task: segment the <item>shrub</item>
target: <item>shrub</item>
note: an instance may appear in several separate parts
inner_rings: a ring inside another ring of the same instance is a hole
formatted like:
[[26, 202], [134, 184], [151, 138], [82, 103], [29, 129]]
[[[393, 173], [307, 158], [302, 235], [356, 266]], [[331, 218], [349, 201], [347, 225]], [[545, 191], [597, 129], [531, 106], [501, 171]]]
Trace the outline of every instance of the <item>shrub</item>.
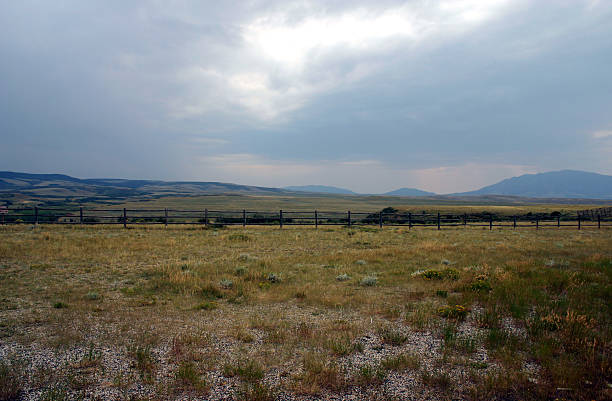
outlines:
[[374, 286], [376, 285], [378, 280], [377, 277], [373, 276], [366, 276], [360, 280], [360, 285], [365, 286]]
[[267, 281], [271, 283], [277, 283], [281, 282], [281, 279], [280, 274], [273, 273], [269, 273], [267, 277]]
[[233, 281], [232, 281], [228, 279], [224, 279], [219, 282], [219, 284], [220, 286], [225, 289], [231, 289], [233, 286]]
[[347, 281], [351, 279], [351, 278], [348, 274], [344, 273], [345, 274], [338, 275], [336, 278], [337, 281]]
[[365, 265], [368, 263], [364, 260], [358, 260], [354, 262], [356, 263], [354, 264], [361, 265]]
[[100, 299], [100, 295], [96, 292], [88, 292], [85, 297], [88, 300], [96, 300]]
[[468, 311], [464, 306], [460, 305], [456, 305], [452, 306], [448, 305], [438, 309], [438, 314], [443, 317], [451, 318], [456, 319], [462, 319], [466, 316]]
[[55, 302], [53, 305], [54, 308], [59, 309], [67, 308], [68, 306], [67, 304], [61, 301], [57, 301], [59, 302]]

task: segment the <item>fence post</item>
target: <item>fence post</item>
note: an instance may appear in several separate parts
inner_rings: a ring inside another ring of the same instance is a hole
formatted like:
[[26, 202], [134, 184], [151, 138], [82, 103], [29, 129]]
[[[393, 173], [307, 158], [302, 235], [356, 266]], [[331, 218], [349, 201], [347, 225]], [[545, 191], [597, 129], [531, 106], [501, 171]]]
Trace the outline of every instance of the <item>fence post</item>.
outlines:
[[602, 215], [598, 214], [598, 229], [602, 228], [601, 227], [601, 216]]
[[513, 216], [513, 229], [516, 229], [517, 224], [517, 220], [516, 216]]
[[126, 208], [123, 208], [123, 224], [124, 228], [127, 228], [127, 212]]
[[464, 213], [463, 224], [465, 227], [467, 224], [467, 213]]
[[382, 211], [380, 211], [379, 214], [379, 228], [382, 228], [383, 226], [383, 220]]
[[582, 229], [581, 228], [581, 217], [579, 213], [578, 215], [578, 230]]
[[409, 214], [409, 231], [412, 227], [412, 220], [411, 211]]
[[489, 221], [490, 225], [489, 223], [490, 230], [492, 230], [493, 224], [493, 217], [491, 213]]
[[440, 230], [440, 212], [438, 212], [437, 215], [437, 230]]
[[38, 207], [35, 207], [35, 224], [38, 225], [39, 221], [39, 216]]
[[83, 207], [81, 206], [79, 210], [80, 214], [79, 217], [80, 215], [79, 223], [82, 224], [83, 224]]
[[279, 223], [281, 229], [283, 226], [283, 213], [282, 208], [279, 212]]
[[246, 213], [246, 209], [243, 209], [243, 227], [246, 227], [247, 220]]
[[351, 214], [350, 209], [347, 214], [348, 226], [349, 227], [351, 227]]
[[208, 225], [208, 210], [209, 209], [205, 208], [204, 215], [204, 224], [206, 228]]
[[536, 217], [536, 230], [540, 229], [539, 228], [539, 219], [540, 218]]
[[164, 220], [166, 229], [168, 225], [168, 209], [166, 208], [164, 210], [165, 214], [165, 218]]
[[557, 227], [560, 228], [560, 216], [557, 216]]
[[318, 214], [317, 210], [314, 211], [315, 223], [315, 229], [318, 229]]

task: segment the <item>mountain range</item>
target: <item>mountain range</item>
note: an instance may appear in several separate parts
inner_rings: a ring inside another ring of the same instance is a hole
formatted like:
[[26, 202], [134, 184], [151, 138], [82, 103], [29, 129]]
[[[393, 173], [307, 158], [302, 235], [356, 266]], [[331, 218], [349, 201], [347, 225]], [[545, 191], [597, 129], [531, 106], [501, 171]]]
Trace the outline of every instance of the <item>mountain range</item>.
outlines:
[[[294, 186], [282, 188], [273, 188], [213, 182], [170, 181], [114, 179], [82, 179], [60, 174], [34, 174], [4, 171], [0, 175], [0, 199], [18, 195], [25, 197], [34, 197], [50, 199], [78, 199], [82, 201], [91, 201], [126, 198], [155, 198], [163, 196], [189, 196], [223, 194], [262, 195], [284, 195], [300, 193], [312, 193], [338, 195], [376, 195], [374, 194], [358, 194], [347, 189], [320, 185]], [[381, 196], [434, 197], [464, 197], [498, 195], [538, 198], [612, 199], [612, 176], [572, 170], [564, 170], [552, 172], [524, 175], [503, 180], [495, 184], [473, 191], [445, 195], [441, 195], [412, 188], [402, 188], [382, 194], [376, 194]]]

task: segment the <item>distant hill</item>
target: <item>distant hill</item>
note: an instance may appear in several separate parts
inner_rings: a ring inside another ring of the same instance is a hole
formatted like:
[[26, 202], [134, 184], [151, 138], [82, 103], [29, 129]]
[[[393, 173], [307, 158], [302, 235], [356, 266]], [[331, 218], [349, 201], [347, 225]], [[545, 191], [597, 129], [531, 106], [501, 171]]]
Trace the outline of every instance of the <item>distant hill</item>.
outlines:
[[384, 193], [383, 195], [396, 196], [435, 196], [436, 194], [432, 192], [423, 191], [418, 189], [412, 188], [401, 188], [396, 190]]
[[306, 192], [320, 193], [339, 194], [343, 194], [356, 195], [356, 193], [347, 189], [337, 187], [320, 185], [307, 185], [303, 186], [292, 186], [284, 187], [283, 189], [291, 191]]
[[134, 197], [147, 198], [153, 198], [163, 196], [187, 196], [230, 193], [235, 194], [254, 194], [267, 195], [283, 194], [288, 192], [277, 188], [268, 188], [216, 182], [196, 182], [174, 181], [113, 179], [81, 179], [65, 175], [55, 174], [34, 174], [0, 171], [0, 194], [22, 195], [27, 197], [51, 199], [63, 199], [70, 198], [91, 201], [95, 201], [130, 198]]
[[456, 194], [461, 196], [470, 195], [508, 195], [538, 198], [577, 198], [600, 199], [612, 199], [612, 176], [588, 172], [569, 170], [533, 174], [528, 174], [503, 180], [498, 183], [473, 191]]

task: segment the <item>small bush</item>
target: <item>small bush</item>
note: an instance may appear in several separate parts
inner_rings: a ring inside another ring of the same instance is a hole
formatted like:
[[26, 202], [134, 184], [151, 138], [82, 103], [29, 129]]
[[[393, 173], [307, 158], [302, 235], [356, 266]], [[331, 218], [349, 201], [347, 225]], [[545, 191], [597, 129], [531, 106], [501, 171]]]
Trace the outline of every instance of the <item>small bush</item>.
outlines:
[[360, 280], [360, 285], [363, 286], [376, 286], [378, 280], [377, 277], [373, 276], [366, 276]]
[[336, 276], [336, 280], [339, 281], [347, 281], [351, 279], [351, 277], [347, 274], [346, 273]]
[[96, 292], [88, 292], [85, 297], [87, 300], [91, 300], [91, 301], [95, 300], [99, 300], [100, 299], [100, 295]]
[[456, 305], [452, 306], [448, 305], [438, 309], [438, 314], [443, 317], [451, 318], [456, 319], [464, 319], [468, 312], [464, 306], [460, 305]]
[[219, 282], [219, 284], [220, 286], [225, 289], [231, 289], [233, 286], [233, 281], [232, 281], [228, 279], [224, 279]]
[[69, 306], [65, 303], [61, 301], [60, 301], [53, 303], [53, 307], [57, 309], [63, 309], [68, 307]]
[[356, 263], [354, 264], [361, 265], [365, 265], [368, 263], [364, 260], [358, 260], [354, 262]]

